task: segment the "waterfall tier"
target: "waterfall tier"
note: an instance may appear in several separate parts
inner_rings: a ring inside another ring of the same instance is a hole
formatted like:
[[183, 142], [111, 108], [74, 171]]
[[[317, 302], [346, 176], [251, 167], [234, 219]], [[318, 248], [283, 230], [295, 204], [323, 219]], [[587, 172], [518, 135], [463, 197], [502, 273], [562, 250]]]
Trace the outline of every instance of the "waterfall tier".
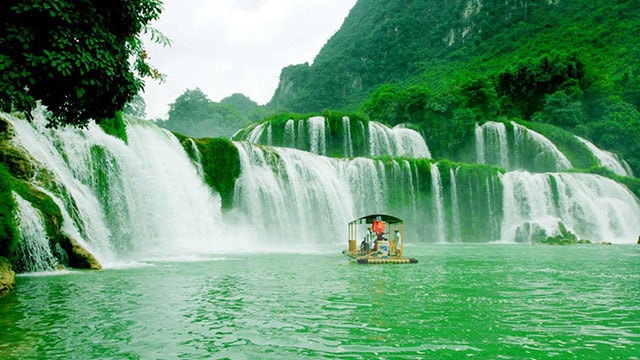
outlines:
[[[416, 138], [420, 134], [405, 128], [388, 128], [372, 122], [355, 124], [347, 118], [340, 119], [344, 140], [337, 147], [328, 139], [333, 132], [325, 118], [317, 117], [302, 121], [285, 121], [282, 131], [274, 131], [269, 123], [261, 123], [249, 137], [254, 141], [276, 143], [283, 141], [310, 149], [305, 151], [290, 147], [263, 146], [250, 141], [234, 141], [240, 157], [241, 173], [235, 184], [233, 203], [228, 211], [222, 212], [220, 196], [205, 184], [201, 157], [196, 144], [188, 139], [183, 145], [172, 134], [147, 121], [127, 119], [128, 144], [105, 133], [94, 124], [83, 130], [68, 128], [54, 130], [45, 128], [44, 113], [40, 109], [32, 123], [5, 115], [14, 130], [13, 143], [34, 159], [35, 175], [29, 184], [52, 198], [62, 211], [62, 230], [93, 254], [107, 268], [129, 260], [246, 251], [303, 251], [328, 246], [340, 248], [346, 239], [346, 223], [366, 213], [388, 213], [405, 219], [406, 237], [416, 243], [453, 242], [532, 242], [567, 229], [581, 238], [597, 242], [633, 243], [640, 232], [640, 207], [638, 199], [624, 185], [597, 175], [572, 173], [511, 171], [504, 173], [492, 166], [430, 161], [427, 147]], [[476, 130], [477, 161], [512, 168], [515, 155], [525, 150], [511, 142], [534, 143], [543, 158], [534, 161], [560, 170], [572, 165], [553, 145], [538, 134], [514, 123], [511, 136], [502, 123], [485, 123]], [[45, 250], [49, 240], [37, 212], [26, 200], [14, 195], [18, 206], [16, 213], [22, 238], [21, 248], [34, 272], [51, 266], [56, 249]], [[351, 157], [363, 151], [376, 156], [403, 153], [403, 157]], [[339, 158], [320, 155], [338, 149], [348, 155]]]
[[289, 119], [285, 122], [279, 121], [266, 121], [244, 130], [233, 136], [237, 140], [245, 140], [253, 143], [271, 146], [288, 147], [310, 152], [315, 154], [341, 158], [346, 157], [363, 156], [368, 157], [385, 156], [419, 158], [430, 158], [431, 154], [423, 137], [416, 131], [401, 125], [391, 128], [374, 121], [353, 120], [345, 116], [338, 121], [331, 121], [324, 117], [317, 116], [306, 119]]

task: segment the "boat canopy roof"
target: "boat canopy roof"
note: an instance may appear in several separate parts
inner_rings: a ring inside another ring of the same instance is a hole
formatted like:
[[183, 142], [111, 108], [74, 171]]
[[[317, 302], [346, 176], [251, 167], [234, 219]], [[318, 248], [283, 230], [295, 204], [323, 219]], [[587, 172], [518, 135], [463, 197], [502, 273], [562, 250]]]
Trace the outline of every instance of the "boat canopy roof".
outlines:
[[371, 214], [356, 219], [350, 222], [352, 223], [365, 224], [363, 223], [369, 224], [373, 224], [374, 220], [383, 221], [389, 224], [403, 223], [402, 219], [390, 215], [384, 214]]

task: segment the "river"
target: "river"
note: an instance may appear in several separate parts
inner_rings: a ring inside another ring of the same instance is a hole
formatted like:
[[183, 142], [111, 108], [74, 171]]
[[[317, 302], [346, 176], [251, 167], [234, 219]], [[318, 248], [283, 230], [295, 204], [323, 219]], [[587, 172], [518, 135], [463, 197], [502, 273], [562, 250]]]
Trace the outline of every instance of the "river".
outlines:
[[0, 359], [292, 359], [296, 358], [401, 359], [477, 358], [482, 359], [640, 359], [640, 245], [591, 245], [559, 246], [484, 244], [458, 244], [454, 245], [410, 245], [404, 250], [421, 261], [411, 265], [359, 265], [347, 262], [343, 256], [331, 250], [299, 254], [240, 254], [215, 257], [133, 263], [128, 267], [101, 270], [19, 275], [16, 292], [0, 300]]

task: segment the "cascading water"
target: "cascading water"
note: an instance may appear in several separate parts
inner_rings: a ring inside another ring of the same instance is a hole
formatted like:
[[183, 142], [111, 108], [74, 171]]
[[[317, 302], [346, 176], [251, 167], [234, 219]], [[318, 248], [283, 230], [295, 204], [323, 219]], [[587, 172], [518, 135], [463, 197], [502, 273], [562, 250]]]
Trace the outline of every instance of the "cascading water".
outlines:
[[484, 164], [489, 164], [507, 169], [510, 169], [509, 161], [509, 157], [506, 128], [504, 123], [498, 122], [493, 122], [489, 121], [481, 125], [476, 125], [475, 133], [477, 162]]
[[533, 171], [561, 171], [569, 169], [573, 166], [565, 155], [548, 139], [542, 135], [515, 122], [511, 122], [514, 129], [514, 143], [516, 144], [519, 164], [513, 169], [530, 169]]
[[458, 198], [457, 181], [456, 176], [457, 169], [450, 168], [450, 180], [452, 212], [452, 226], [453, 230], [452, 239], [455, 242], [459, 242], [461, 239], [460, 226], [461, 228], [460, 219], [460, 207]]
[[619, 159], [613, 154], [609, 152], [602, 150], [597, 147], [592, 143], [580, 137], [576, 136], [576, 138], [586, 146], [592, 153], [596, 158], [601, 166], [608, 168], [616, 174], [622, 176], [628, 176], [632, 177], [633, 173], [628, 165], [624, 161]]
[[353, 215], [353, 201], [349, 184], [340, 176], [337, 160], [315, 155], [294, 149], [258, 147], [246, 142], [236, 143], [240, 155], [242, 173], [236, 184], [234, 208], [230, 216], [242, 226], [242, 230], [248, 237], [258, 239], [252, 246], [258, 246], [257, 250], [266, 251], [272, 250], [285, 251], [297, 250], [324, 243], [342, 243], [344, 238], [345, 225]]
[[640, 232], [640, 223], [634, 220], [640, 218], [640, 207], [636, 198], [629, 190], [613, 181], [596, 175], [567, 173], [557, 173], [535, 174], [524, 172], [510, 172], [501, 177], [504, 188], [504, 218], [502, 222], [502, 241], [530, 242], [534, 236], [554, 236], [559, 234], [561, 223], [580, 238], [600, 242], [605, 241], [623, 243], [630, 243]]
[[[43, 192], [47, 192], [58, 205], [65, 220], [64, 225], [66, 231], [77, 236], [75, 240], [90, 251], [103, 264], [113, 259], [113, 252], [109, 241], [110, 231], [106, 223], [104, 211], [92, 189], [75, 176], [83, 176], [81, 169], [94, 166], [90, 155], [84, 156], [86, 152], [74, 151], [75, 147], [87, 147], [87, 138], [101, 131], [91, 124], [84, 132], [75, 131], [65, 128], [55, 131], [45, 128], [45, 120], [43, 110], [38, 108], [34, 113], [34, 119], [32, 123], [14, 118], [9, 118], [15, 130], [15, 135], [13, 141], [16, 146], [24, 148], [39, 163], [35, 164], [37, 169], [36, 177], [33, 181], [36, 187], [41, 187]], [[117, 148], [125, 144], [103, 133], [104, 147]], [[91, 176], [87, 174], [83, 177], [88, 180]]]
[[211, 252], [231, 246], [219, 240], [224, 238], [226, 230], [222, 223], [222, 217], [220, 209], [220, 197], [205, 184], [179, 142], [171, 133], [148, 122], [130, 120], [127, 125], [127, 133], [129, 144], [125, 153], [117, 154], [122, 168], [120, 174], [113, 174], [113, 181], [122, 183], [125, 188], [123, 194], [110, 192], [111, 200], [124, 202], [129, 210], [122, 221], [130, 227], [131, 231], [132, 248], [135, 253], [150, 253], [156, 256], [155, 249], [160, 249], [160, 256], [167, 251], [177, 254]]
[[27, 272], [41, 272], [54, 270], [58, 262], [51, 250], [44, 223], [40, 212], [18, 194], [13, 193], [17, 206], [17, 223], [21, 239], [17, 252], [21, 261], [21, 270]]
[[370, 146], [369, 155], [374, 156], [390, 155], [392, 156], [418, 158], [430, 158], [431, 155], [424, 140], [420, 134], [415, 131], [399, 125], [393, 128], [389, 128], [381, 124], [374, 122], [369, 122], [369, 140]]
[[103, 264], [108, 265], [126, 258], [188, 254], [215, 251], [220, 246], [215, 239], [222, 236], [221, 227], [220, 199], [203, 182], [192, 162], [174, 136], [148, 122], [130, 121], [127, 125], [128, 146], [118, 139], [104, 133], [99, 127], [91, 124], [87, 130], [63, 129], [56, 131], [45, 129], [43, 113], [37, 113], [34, 125], [14, 118], [12, 123], [16, 131], [14, 143], [28, 151], [51, 175], [52, 179], [35, 179], [36, 185], [46, 188], [62, 209], [67, 230]]
[[193, 163], [199, 175], [199, 176], [203, 177], [204, 175], [204, 171], [202, 165], [202, 157], [200, 152], [194, 140], [190, 138], [185, 139], [189, 144], [189, 148], [190, 148], [189, 152], [194, 159]]
[[[343, 128], [341, 136], [336, 135], [332, 138], [332, 130], [338, 133], [339, 129], [331, 129], [329, 120], [321, 116], [309, 117], [311, 118], [298, 120], [290, 119], [282, 125], [276, 125], [269, 121], [257, 125], [251, 129], [244, 137], [240, 136], [238, 140], [245, 140], [252, 143], [271, 146], [293, 147], [305, 151], [321, 155], [327, 155], [331, 146], [333, 150], [332, 157], [341, 152], [342, 157], [365, 156], [390, 156], [420, 158], [430, 158], [431, 155], [423, 137], [416, 131], [400, 125], [390, 128], [374, 121], [369, 121], [366, 126], [363, 121], [353, 121], [348, 117], [343, 117], [342, 122], [334, 126]], [[353, 140], [356, 135], [362, 138], [357, 146]], [[279, 126], [283, 127], [281, 136], [277, 135]]]
[[285, 124], [285, 133], [284, 131], [285, 142], [284, 146], [294, 148], [296, 147], [295, 124], [294, 120], [293, 119], [289, 119]]
[[[265, 127], [269, 127], [272, 124], [268, 122], [264, 122], [257, 125], [247, 136], [247, 141], [255, 143], [259, 143], [262, 136], [264, 132]], [[268, 143], [267, 141], [267, 145], [271, 145]]]
[[510, 122], [513, 129], [510, 134], [504, 123], [488, 121], [480, 125], [476, 125], [475, 132], [475, 150], [477, 163], [486, 164], [503, 168], [507, 170], [525, 170], [537, 172], [560, 171], [570, 169], [572, 165], [565, 155], [548, 139], [542, 135], [514, 122]]
[[343, 132], [344, 144], [344, 156], [347, 157], [353, 157], [354, 155], [353, 144], [351, 132], [351, 125], [350, 118], [344, 115], [343, 120], [343, 126], [344, 134]]
[[423, 233], [434, 233], [433, 229], [443, 227], [443, 222], [436, 226], [428, 215], [430, 206], [420, 202], [417, 189], [419, 184], [408, 161], [384, 161], [365, 158], [337, 159], [320, 156], [294, 149], [261, 147], [245, 142], [235, 143], [240, 153], [243, 172], [236, 185], [234, 208], [226, 217], [240, 224], [245, 237], [262, 239], [262, 244], [256, 251], [288, 251], [325, 244], [342, 246], [346, 237], [346, 224], [354, 218], [365, 214], [387, 212], [398, 215], [412, 223], [422, 225], [407, 231], [408, 236], [434, 242], [433, 238], [425, 239]]
[[[332, 249], [344, 245], [347, 222], [358, 216], [381, 212], [399, 216], [407, 222], [406, 236], [411, 242], [486, 241], [531, 242], [538, 236], [551, 236], [558, 233], [559, 223], [582, 238], [594, 241], [634, 242], [640, 232], [640, 206], [637, 198], [622, 185], [596, 175], [552, 173], [535, 174], [519, 171], [500, 174], [488, 167], [471, 165], [434, 164], [425, 158], [428, 153], [425, 142], [409, 151], [416, 159], [331, 158], [296, 149], [259, 146], [246, 142], [235, 142], [241, 161], [241, 175], [236, 183], [233, 207], [222, 215], [220, 197], [204, 184], [195, 146], [191, 144], [192, 160], [174, 135], [146, 121], [127, 119], [128, 144], [104, 133], [98, 126], [90, 125], [87, 130], [67, 129], [53, 130], [44, 128], [44, 114], [36, 111], [34, 123], [8, 117], [15, 130], [14, 144], [25, 149], [37, 162], [38, 171], [32, 185], [51, 196], [61, 209], [64, 221], [63, 231], [92, 253], [105, 266], [114, 266], [126, 260], [243, 251], [304, 251], [328, 244]], [[316, 131], [316, 149], [320, 152], [324, 130], [312, 130], [309, 121], [287, 121], [285, 127], [286, 141], [297, 146], [314, 142], [313, 138], [298, 135]], [[389, 129], [370, 123], [368, 128], [389, 135], [395, 132], [409, 138], [418, 133], [402, 128]], [[547, 143], [514, 124], [515, 133], [523, 142]], [[399, 151], [389, 137], [370, 147], [374, 151]], [[343, 119], [344, 138], [350, 134], [346, 129], [364, 133], [364, 126]], [[495, 143], [503, 148], [502, 126], [486, 125], [496, 133]], [[29, 217], [28, 213], [22, 203], [19, 217]], [[270, 122], [258, 125], [269, 133]], [[47, 234], [36, 236], [45, 243]], [[483, 137], [484, 145], [488, 147], [490, 141]]]
[[444, 208], [442, 194], [442, 188], [440, 174], [437, 164], [432, 164], [431, 167], [432, 191], [432, 196], [433, 206], [435, 214], [435, 219], [437, 242], [441, 243], [445, 242], [446, 238], [445, 229]]

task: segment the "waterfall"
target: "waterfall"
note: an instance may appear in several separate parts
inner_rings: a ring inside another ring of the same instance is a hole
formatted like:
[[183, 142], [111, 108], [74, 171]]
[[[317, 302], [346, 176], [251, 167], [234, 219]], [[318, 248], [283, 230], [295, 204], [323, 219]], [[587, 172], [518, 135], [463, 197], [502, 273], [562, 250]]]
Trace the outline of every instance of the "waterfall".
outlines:
[[[260, 143], [265, 127], [270, 126], [270, 123], [264, 122], [257, 125], [251, 130], [247, 136], [247, 141], [248, 141], [256, 143]], [[267, 139], [266, 143], [267, 145], [271, 145]]]
[[518, 124], [515, 122], [511, 122], [514, 128], [514, 142], [518, 149], [516, 150], [519, 155], [520, 168], [543, 172], [548, 171], [560, 171], [572, 168], [570, 161], [566, 157], [551, 141], [542, 135], [536, 132]]
[[193, 162], [200, 177], [204, 177], [204, 171], [202, 165], [202, 160], [201, 154], [194, 140], [190, 138], [187, 138], [190, 148], [190, 153], [194, 157], [194, 161]]
[[9, 118], [15, 130], [13, 141], [16, 146], [25, 149], [39, 163], [33, 164], [38, 170], [32, 184], [49, 194], [58, 205], [65, 219], [64, 227], [74, 229], [70, 231], [78, 236], [77, 241], [93, 254], [103, 264], [114, 258], [109, 240], [110, 231], [106, 222], [106, 216], [97, 196], [87, 183], [93, 179], [93, 162], [88, 138], [99, 138], [104, 147], [116, 148], [124, 146], [123, 142], [105, 134], [93, 123], [83, 132], [64, 127], [56, 131], [45, 128], [44, 110], [40, 108], [33, 112], [34, 118], [32, 123], [14, 118]]
[[431, 154], [424, 140], [420, 134], [415, 131], [400, 125], [393, 128], [388, 128], [387, 126], [371, 121], [369, 123], [369, 155], [374, 157], [384, 155], [401, 157], [422, 158], [430, 158]]
[[327, 122], [324, 117], [316, 116], [317, 117], [312, 117], [307, 120], [309, 130], [310, 146], [310, 152], [321, 155], [326, 155], [327, 151]]
[[234, 202], [235, 206], [230, 217], [243, 226], [242, 231], [250, 237], [259, 240], [251, 245], [262, 251], [274, 250], [287, 251], [328, 243], [339, 244], [344, 243], [346, 229], [345, 224], [354, 217], [352, 191], [344, 176], [337, 160], [293, 149], [281, 148], [261, 148], [246, 142], [235, 143], [240, 153], [242, 173], [237, 182]]
[[475, 136], [476, 144], [477, 163], [488, 164], [504, 168], [509, 170], [509, 158], [506, 127], [504, 123], [498, 122], [493, 122], [489, 121], [480, 126], [476, 124]]
[[343, 119], [343, 129], [344, 157], [352, 157], [354, 156], [352, 136], [351, 135], [351, 125], [350, 118], [344, 115]]
[[[121, 153], [115, 154], [118, 158], [122, 168], [119, 174], [114, 174], [113, 181], [121, 183], [124, 188], [123, 194], [110, 192], [110, 198], [125, 204], [126, 215], [118, 221], [131, 227], [127, 234], [131, 240], [130, 247], [133, 252], [153, 256], [160, 255], [167, 251], [177, 254], [210, 252], [231, 247], [222, 241], [225, 237], [225, 231], [220, 210], [220, 197], [207, 186], [178, 141], [171, 133], [146, 122], [129, 121], [127, 125], [127, 134], [130, 145]], [[156, 254], [154, 249], [159, 249], [161, 254]]]
[[[557, 234], [561, 226], [588, 240], [633, 243], [640, 232], [640, 207], [638, 199], [624, 186], [600, 176], [589, 174], [515, 171], [499, 174], [492, 167], [449, 163], [432, 164], [426, 157], [428, 149], [418, 132], [400, 126], [392, 129], [373, 122], [364, 125], [342, 118], [344, 137], [358, 139], [359, 143], [335, 143], [329, 137], [328, 121], [323, 118], [284, 121], [282, 129], [265, 122], [255, 127], [249, 136], [256, 141], [283, 142], [314, 149], [319, 153], [334, 145], [332, 151], [354, 152], [356, 157], [335, 158], [293, 148], [256, 145], [248, 141], [234, 141], [240, 156], [241, 174], [236, 183], [232, 207], [222, 214], [220, 196], [204, 183], [197, 148], [192, 141], [187, 153], [174, 135], [150, 122], [126, 118], [128, 143], [106, 134], [93, 123], [86, 129], [63, 128], [56, 130], [46, 129], [43, 109], [38, 109], [32, 123], [6, 115], [15, 130], [13, 145], [24, 149], [35, 160], [36, 173], [30, 185], [49, 196], [60, 208], [63, 219], [62, 230], [93, 254], [104, 267], [112, 267], [133, 260], [194, 256], [242, 251], [310, 251], [320, 246], [342, 247], [346, 237], [346, 223], [356, 217], [372, 213], [387, 213], [406, 219], [406, 239], [415, 242], [484, 242], [498, 240], [509, 242], [531, 242], [538, 238]], [[525, 160], [529, 154], [546, 153], [554, 167], [571, 166], [547, 139], [515, 124], [514, 135], [524, 143], [505, 151], [504, 125], [492, 124], [476, 128], [477, 145], [482, 143], [487, 162], [489, 147], [501, 148], [500, 162], [519, 151]], [[42, 245], [48, 242], [43, 226], [31, 220], [36, 218], [23, 199], [18, 201], [22, 237], [30, 230]], [[360, 145], [381, 155], [396, 155], [405, 151], [414, 159], [357, 157]]]
[[415, 213], [417, 212], [417, 194], [416, 189], [418, 185], [417, 182], [414, 186], [414, 182], [413, 175], [411, 165], [406, 159], [401, 163], [403, 163], [404, 175], [407, 179], [406, 183], [408, 184], [408, 192], [410, 197], [411, 207], [412, 212]]
[[296, 144], [295, 123], [294, 119], [289, 119], [285, 124], [285, 130], [284, 134], [285, 140], [285, 144], [284, 146], [288, 147], [295, 148]]
[[485, 154], [484, 133], [483, 128], [476, 123], [475, 128], [475, 133], [476, 155], [476, 162], [479, 163], [484, 164], [486, 163]]
[[14, 191], [13, 196], [17, 205], [17, 211], [16, 218], [21, 240], [19, 245], [17, 251], [21, 260], [22, 270], [26, 272], [41, 272], [53, 270], [58, 262], [51, 250], [44, 223], [40, 212]]
[[634, 220], [640, 218], [640, 208], [637, 198], [625, 187], [609, 179], [597, 175], [570, 173], [558, 173], [536, 174], [518, 171], [508, 173], [501, 177], [504, 189], [504, 218], [502, 222], [502, 241], [528, 242], [536, 239], [532, 237], [558, 236], [560, 223], [580, 238], [598, 242], [631, 243], [640, 232], [640, 223]]
[[542, 135], [514, 122], [510, 122], [513, 127], [512, 142], [504, 123], [489, 121], [481, 125], [476, 124], [475, 131], [475, 142], [476, 162], [499, 167], [509, 170], [525, 170], [537, 172], [560, 171], [570, 169], [572, 165], [565, 155], [548, 139]]
[[351, 161], [340, 161], [340, 174], [348, 182], [351, 193], [353, 197], [354, 207], [354, 213], [358, 215], [383, 212], [382, 210], [386, 208], [386, 199], [387, 191], [384, 179], [386, 175], [384, 167], [379, 166], [381, 162], [363, 158], [356, 158]]
[[[296, 148], [302, 150], [308, 150], [307, 142], [306, 136], [305, 138], [306, 121], [298, 121], [297, 124], [297, 135], [298, 133], [297, 139]], [[248, 140], [251, 142], [253, 141]]]
[[437, 242], [442, 243], [446, 241], [445, 226], [444, 209], [442, 193], [442, 186], [439, 169], [436, 163], [431, 164], [432, 195], [433, 208], [435, 213], [435, 221], [436, 231], [435, 235], [437, 239]]
[[580, 137], [576, 136], [576, 138], [586, 146], [596, 158], [601, 166], [608, 168], [616, 174], [620, 176], [628, 176], [632, 177], [633, 174], [627, 163], [616, 158], [615, 154], [602, 150], [597, 147], [592, 143]]
[[[390, 128], [385, 125], [372, 121], [366, 123], [360, 120], [355, 122], [346, 116], [341, 117], [341, 122], [330, 122], [327, 118], [320, 116], [314, 116], [307, 119], [290, 119], [283, 123], [275, 121], [266, 121], [257, 125], [251, 125], [246, 132], [238, 131], [233, 139], [237, 141], [246, 141], [263, 145], [282, 147], [291, 147], [321, 155], [341, 156], [350, 158], [356, 156], [387, 156], [421, 158], [430, 158], [431, 154], [422, 136], [416, 131], [401, 125]], [[337, 134], [341, 125], [343, 134]], [[335, 129], [330, 128], [335, 125]]]
[[219, 206], [220, 199], [205, 185], [196, 168], [178, 141], [171, 133], [145, 121], [128, 120], [127, 126], [128, 146], [120, 140], [106, 134], [93, 123], [85, 130], [65, 128], [56, 131], [45, 128], [43, 113], [36, 111], [34, 124], [13, 118], [12, 123], [16, 131], [14, 144], [25, 149], [41, 164], [40, 177], [33, 180], [35, 185], [48, 192], [64, 213], [66, 230], [104, 265], [108, 266], [122, 259], [213, 251], [217, 249], [216, 238], [221, 237], [218, 224], [221, 217]]
[[453, 225], [452, 223], [453, 233], [453, 240], [457, 242], [461, 241], [461, 237], [462, 239], [460, 228], [461, 228], [460, 219], [460, 210], [458, 197], [457, 182], [456, 175], [457, 169], [450, 168], [450, 177], [451, 195], [452, 213], [452, 217]]

